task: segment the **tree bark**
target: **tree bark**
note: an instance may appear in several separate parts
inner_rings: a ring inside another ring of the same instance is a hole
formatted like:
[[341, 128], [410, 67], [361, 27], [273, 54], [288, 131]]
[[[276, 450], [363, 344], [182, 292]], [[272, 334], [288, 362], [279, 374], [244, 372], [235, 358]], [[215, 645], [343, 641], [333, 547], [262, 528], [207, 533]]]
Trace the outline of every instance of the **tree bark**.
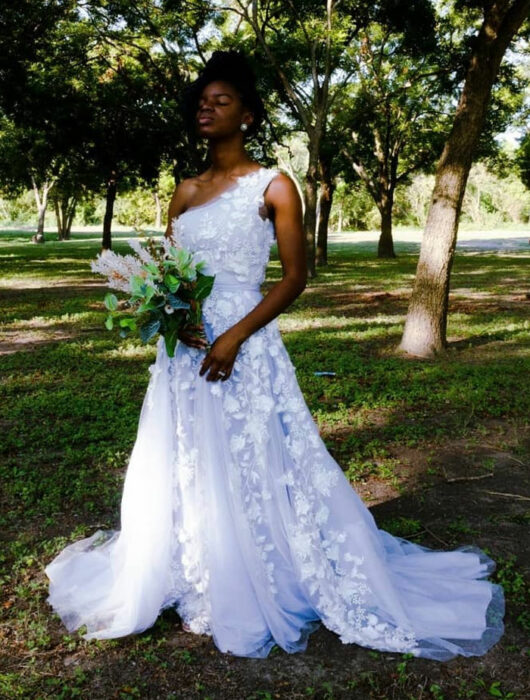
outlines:
[[317, 175], [318, 157], [318, 149], [310, 147], [310, 157], [308, 169], [305, 177], [304, 190], [305, 207], [303, 224], [306, 243], [307, 269], [309, 278], [313, 278], [316, 276], [315, 261], [315, 247], [316, 212], [318, 185]]
[[320, 172], [321, 180], [319, 198], [319, 215], [317, 233], [316, 262], [317, 266], [327, 266], [327, 248], [329, 221], [333, 197], [333, 193], [334, 187], [328, 162], [321, 159], [320, 164]]
[[71, 227], [75, 212], [77, 201], [75, 197], [68, 197], [66, 196], [59, 199], [55, 199], [54, 204], [57, 223], [58, 237], [59, 240], [70, 240]]
[[113, 212], [117, 189], [117, 182], [116, 171], [112, 171], [107, 183], [106, 204], [103, 226], [102, 249], [105, 250], [111, 250], [112, 246], [111, 227], [113, 216]]
[[378, 258], [395, 258], [396, 256], [393, 245], [392, 226], [393, 200], [393, 193], [388, 194], [385, 192], [379, 204], [379, 209], [381, 217], [381, 231], [378, 243]]
[[398, 349], [414, 355], [428, 357], [443, 351], [447, 345], [446, 337], [450, 276], [453, 261], [462, 202], [473, 157], [483, 126], [492, 88], [502, 59], [510, 42], [530, 13], [530, 0], [506, 0], [492, 3], [487, 10], [472, 53], [461, 97], [455, 115], [454, 123], [437, 167], [435, 182], [421, 246], [415, 281], [409, 306], [403, 336]]
[[35, 243], [45, 243], [44, 228], [45, 217], [48, 201], [48, 196], [51, 189], [53, 187], [54, 181], [45, 180], [42, 189], [42, 196], [41, 196], [38, 185], [33, 175], [31, 175], [31, 180], [38, 213], [37, 228], [37, 233], [30, 239]]

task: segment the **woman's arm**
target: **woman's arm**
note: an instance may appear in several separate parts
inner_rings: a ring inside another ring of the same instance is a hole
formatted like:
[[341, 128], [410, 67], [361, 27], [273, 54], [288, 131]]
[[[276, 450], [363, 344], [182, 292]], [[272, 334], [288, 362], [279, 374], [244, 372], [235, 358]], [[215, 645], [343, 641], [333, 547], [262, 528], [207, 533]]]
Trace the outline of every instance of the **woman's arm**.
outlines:
[[291, 304], [304, 290], [307, 280], [307, 267], [304, 240], [301, 200], [294, 182], [286, 175], [282, 173], [270, 182], [264, 197], [264, 201], [272, 215], [283, 274], [282, 279], [272, 287], [264, 298], [244, 317], [217, 338], [201, 364], [200, 376], [209, 370], [207, 380], [216, 380], [221, 370], [225, 372], [223, 377], [224, 381], [230, 376], [239, 347], [249, 336], [275, 318]]

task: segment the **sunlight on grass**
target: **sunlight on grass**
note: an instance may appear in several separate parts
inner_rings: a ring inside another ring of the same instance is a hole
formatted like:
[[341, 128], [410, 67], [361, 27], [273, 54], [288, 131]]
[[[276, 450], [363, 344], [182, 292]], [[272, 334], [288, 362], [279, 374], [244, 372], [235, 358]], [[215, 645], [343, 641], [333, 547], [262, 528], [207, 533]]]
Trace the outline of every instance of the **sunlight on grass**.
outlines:
[[141, 360], [149, 359], [153, 362], [156, 358], [156, 347], [153, 345], [149, 345], [127, 344], [123, 343], [118, 347], [112, 349], [106, 352], [100, 353], [100, 357], [103, 358], [115, 359], [124, 358], [143, 359]]

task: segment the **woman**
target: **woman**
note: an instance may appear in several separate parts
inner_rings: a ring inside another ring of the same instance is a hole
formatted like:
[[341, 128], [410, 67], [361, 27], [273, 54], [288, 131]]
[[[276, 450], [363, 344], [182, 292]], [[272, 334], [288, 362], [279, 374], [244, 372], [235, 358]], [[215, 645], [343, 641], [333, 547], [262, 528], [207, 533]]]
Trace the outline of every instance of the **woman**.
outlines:
[[[449, 552], [431, 551], [378, 529], [371, 515], [325, 447], [300, 390], [294, 368], [279, 333], [276, 318], [303, 290], [306, 282], [300, 199], [290, 177], [251, 161], [244, 148], [244, 135], [256, 132], [264, 110], [245, 59], [231, 52], [215, 52], [187, 97], [198, 135], [208, 140], [211, 165], [207, 171], [178, 185], [171, 202], [167, 234], [207, 263], [203, 272], [216, 275], [212, 291], [203, 304], [203, 324], [182, 330], [174, 359], [169, 359], [161, 339], [141, 415], [137, 437], [126, 474], [121, 509], [121, 531], [101, 532], [68, 547], [45, 569], [51, 580], [49, 601], [70, 631], [86, 624], [86, 639], [124, 636], [151, 627], [162, 609], [174, 606], [189, 631], [211, 635], [220, 651], [248, 657], [265, 657], [276, 643], [289, 653], [305, 650], [309, 634], [323, 623], [346, 643], [443, 660], [456, 656], [484, 654], [503, 634], [503, 588], [484, 579], [495, 565], [479, 548], [465, 547]], [[284, 273], [264, 298], [260, 288], [275, 237]]]

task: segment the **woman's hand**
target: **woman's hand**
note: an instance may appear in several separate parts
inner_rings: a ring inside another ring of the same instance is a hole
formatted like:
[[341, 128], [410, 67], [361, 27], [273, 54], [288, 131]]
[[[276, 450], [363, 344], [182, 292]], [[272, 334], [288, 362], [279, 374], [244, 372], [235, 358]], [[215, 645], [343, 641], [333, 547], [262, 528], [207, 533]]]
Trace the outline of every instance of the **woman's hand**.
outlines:
[[205, 330], [202, 322], [197, 325], [187, 325], [181, 326], [177, 334], [177, 338], [189, 346], [201, 349], [209, 345], [206, 339], [203, 335], [199, 335]]
[[216, 338], [205, 358], [203, 359], [199, 373], [200, 377], [209, 370], [206, 381], [214, 381], [220, 379], [226, 381], [231, 374], [238, 350], [242, 343], [241, 337], [240, 333], [231, 328]]

